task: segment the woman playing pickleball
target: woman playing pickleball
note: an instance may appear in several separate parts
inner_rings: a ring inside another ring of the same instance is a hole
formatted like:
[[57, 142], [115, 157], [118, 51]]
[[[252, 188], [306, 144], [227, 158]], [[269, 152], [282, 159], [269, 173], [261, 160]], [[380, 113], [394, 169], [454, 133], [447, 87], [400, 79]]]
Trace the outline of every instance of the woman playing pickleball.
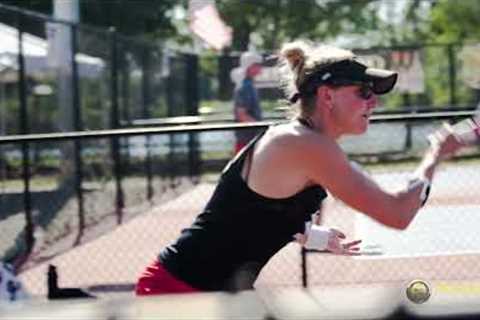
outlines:
[[406, 229], [426, 199], [429, 184], [439, 161], [457, 151], [462, 145], [447, 127], [438, 134], [426, 152], [411, 181], [402, 191], [390, 192], [383, 189], [350, 162], [336, 140], [345, 135], [360, 135], [367, 131], [369, 120], [377, 103], [377, 96], [391, 92], [398, 75], [393, 71], [369, 68], [358, 61], [352, 52], [334, 47], [311, 46], [305, 42], [294, 42], [285, 45], [281, 51], [283, 76], [282, 80], [291, 103], [299, 107], [298, 115], [288, 123], [272, 126], [252, 140], [225, 168], [214, 192], [204, 210], [196, 218], [191, 226], [183, 230], [176, 241], [162, 250], [157, 259], [143, 272], [135, 288], [138, 295], [251, 289], [261, 270], [274, 255], [290, 242], [296, 240], [309, 249], [324, 250], [337, 254], [352, 255], [357, 253], [359, 241], [345, 242], [345, 237], [340, 231], [309, 222], [312, 214], [317, 211], [328, 192], [349, 206], [385, 225], [397, 229]]

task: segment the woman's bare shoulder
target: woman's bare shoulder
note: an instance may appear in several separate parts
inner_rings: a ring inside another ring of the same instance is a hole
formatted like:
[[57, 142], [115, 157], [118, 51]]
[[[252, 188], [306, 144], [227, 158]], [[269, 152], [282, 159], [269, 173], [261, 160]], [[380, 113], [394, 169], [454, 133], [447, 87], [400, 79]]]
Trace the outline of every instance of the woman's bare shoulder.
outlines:
[[296, 122], [290, 122], [284, 124], [278, 125], [270, 128], [267, 133], [266, 136], [268, 143], [277, 146], [288, 147], [294, 149], [308, 148], [312, 151], [324, 148], [330, 146], [338, 146], [333, 140], [322, 134], [314, 131]]
[[294, 177], [300, 176], [302, 180], [314, 181], [321, 185], [320, 181], [325, 180], [324, 175], [328, 175], [337, 170], [344, 170], [347, 164], [345, 155], [334, 139], [305, 127], [292, 124], [286, 124], [273, 127], [269, 131], [265, 136], [265, 140], [256, 147], [257, 160], [266, 160], [270, 169], [274, 167], [279, 168]]

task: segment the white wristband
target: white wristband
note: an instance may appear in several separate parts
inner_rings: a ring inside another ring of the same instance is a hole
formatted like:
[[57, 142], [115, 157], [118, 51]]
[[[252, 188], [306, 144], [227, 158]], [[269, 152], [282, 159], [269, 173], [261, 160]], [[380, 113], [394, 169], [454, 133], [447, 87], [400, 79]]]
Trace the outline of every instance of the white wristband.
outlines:
[[303, 246], [307, 249], [324, 250], [327, 248], [329, 239], [332, 232], [330, 228], [314, 224], [306, 227], [305, 233], [308, 238]]

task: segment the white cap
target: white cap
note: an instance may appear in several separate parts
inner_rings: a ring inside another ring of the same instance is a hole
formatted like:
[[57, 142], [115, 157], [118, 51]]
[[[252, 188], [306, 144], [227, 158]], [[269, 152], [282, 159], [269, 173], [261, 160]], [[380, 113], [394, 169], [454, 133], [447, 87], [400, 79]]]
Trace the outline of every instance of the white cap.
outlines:
[[251, 66], [254, 64], [261, 64], [263, 59], [262, 60], [262, 56], [256, 53], [252, 52], [244, 52], [240, 57], [240, 66], [236, 68], [232, 69], [231, 74], [230, 72], [230, 77], [232, 81], [235, 85], [236, 87], [240, 86], [242, 82], [246, 75], [246, 70]]
[[240, 57], [240, 67], [246, 69], [252, 65], [255, 64], [261, 64], [262, 62], [262, 56], [256, 53], [252, 52], [244, 52]]

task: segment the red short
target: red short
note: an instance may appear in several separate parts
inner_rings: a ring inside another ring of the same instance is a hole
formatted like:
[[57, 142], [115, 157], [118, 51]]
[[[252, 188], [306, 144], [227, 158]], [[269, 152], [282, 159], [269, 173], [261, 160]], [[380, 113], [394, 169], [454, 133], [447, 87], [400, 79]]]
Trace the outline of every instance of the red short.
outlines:
[[243, 147], [247, 145], [247, 143], [237, 142], [236, 141], [235, 148], [235, 154], [237, 154]]
[[136, 286], [136, 295], [142, 296], [145, 295], [169, 294], [180, 293], [187, 293], [200, 292], [200, 290], [194, 288], [182, 281], [177, 279], [166, 270], [160, 262], [156, 261], [149, 265], [140, 277]]

